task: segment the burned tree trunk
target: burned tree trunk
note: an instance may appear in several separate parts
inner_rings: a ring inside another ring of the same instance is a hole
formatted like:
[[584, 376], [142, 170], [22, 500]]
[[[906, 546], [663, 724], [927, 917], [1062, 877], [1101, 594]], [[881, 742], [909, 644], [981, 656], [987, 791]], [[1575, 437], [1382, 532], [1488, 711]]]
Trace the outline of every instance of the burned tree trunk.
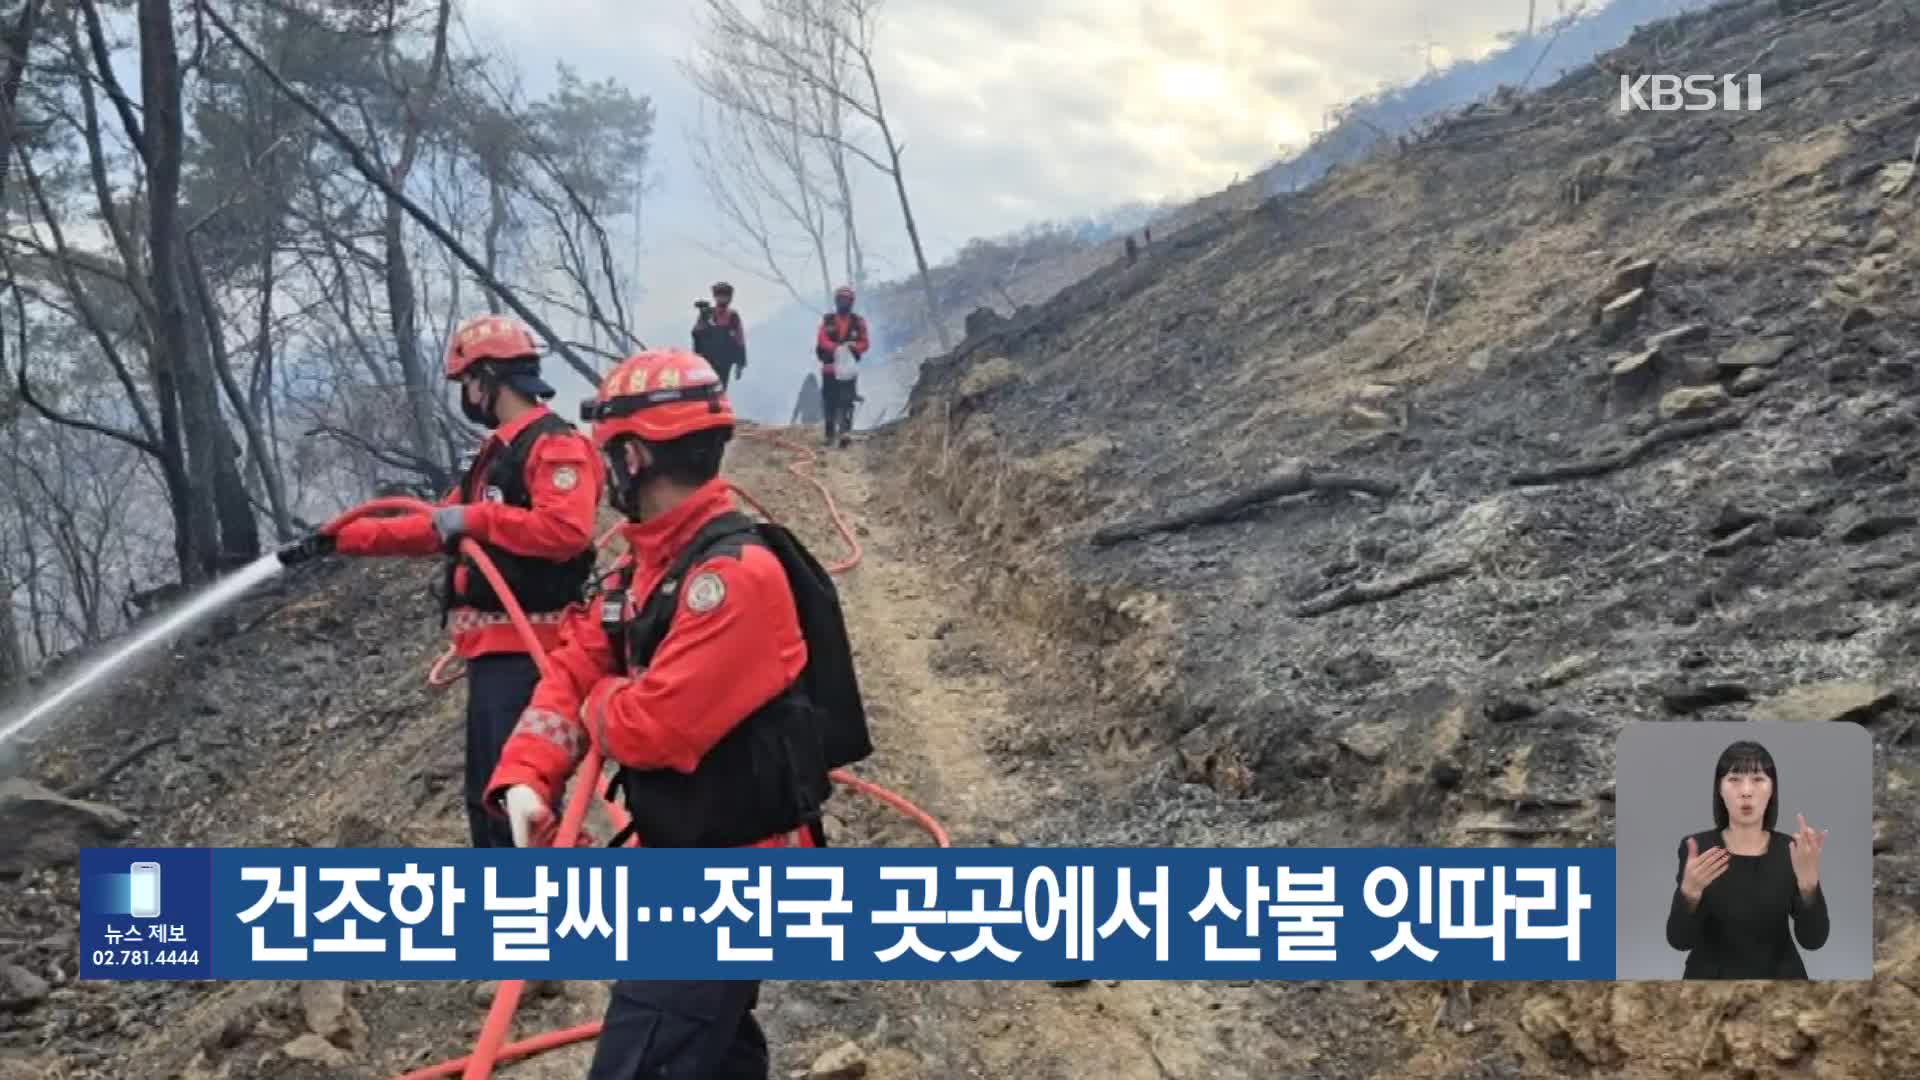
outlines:
[[[177, 484], [172, 483], [175, 520], [186, 532], [176, 543], [184, 583], [210, 578], [217, 563], [218, 532], [210, 486], [194, 478], [212, 476], [218, 451], [217, 414], [210, 416], [205, 406], [212, 399], [210, 382], [196, 362], [190, 339], [185, 299], [179, 278], [179, 205], [184, 131], [180, 66], [170, 4], [165, 0], [140, 0], [138, 15], [144, 129], [141, 144], [149, 190], [149, 283], [155, 307], [151, 337], [152, 359], [164, 422], [176, 419], [178, 436], [184, 436], [185, 455], [170, 455], [169, 470], [179, 469]], [[177, 436], [168, 437], [169, 449], [182, 444]]]
[[185, 404], [210, 441], [206, 457], [195, 454], [194, 469], [196, 483], [207, 489], [217, 529], [216, 569], [252, 560], [260, 554], [259, 531], [239, 467], [240, 449], [227, 424], [221, 408], [214, 356], [223, 346], [218, 337], [222, 328], [208, 318], [211, 300], [203, 294], [204, 281], [192, 258], [192, 241], [186, 238], [177, 256], [180, 269], [175, 278], [191, 310], [187, 318], [189, 353], [184, 369], [192, 375], [182, 386], [192, 394]]
[[[385, 282], [397, 362], [404, 382], [408, 412], [410, 449], [420, 462], [439, 464], [434, 449], [434, 400], [432, 386], [422, 362], [417, 329], [417, 300], [411, 266], [406, 254], [401, 208], [389, 200], [384, 226], [385, 248]], [[436, 486], [443, 486], [441, 474], [432, 478]]]
[[[217, 309], [201, 263], [189, 235], [183, 254], [188, 266], [184, 279], [191, 288], [200, 318], [191, 324], [200, 330], [200, 351], [225, 392], [228, 404], [240, 422], [280, 539], [290, 539], [293, 533], [279, 475], [268, 455], [267, 441], [250, 402], [243, 395], [232, 370], [231, 358], [226, 348]], [[260, 554], [259, 530], [250, 506], [243, 473], [238, 465], [242, 453], [224, 422], [219, 426], [227, 451], [221, 457], [221, 470], [216, 476], [215, 502], [221, 525], [223, 557], [250, 561]]]
[[262, 553], [259, 525], [244, 482], [240, 465], [242, 450], [226, 425], [221, 423], [216, 426], [219, 443], [213, 486], [215, 508], [220, 527], [220, 555], [223, 565], [243, 564], [257, 559]]
[[[385, 201], [383, 232], [387, 296], [399, 367], [406, 387], [411, 448], [417, 458], [436, 467], [433, 482], [437, 488], [451, 482], [450, 472], [439, 467], [433, 436], [436, 394], [420, 354], [417, 321], [418, 302], [411, 265], [406, 253], [404, 233], [405, 209], [391, 193]], [[395, 78], [406, 115], [398, 157], [389, 178], [396, 189], [403, 189], [416, 164], [424, 132], [426, 110], [436, 95], [446, 66], [448, 30], [452, 0], [442, 0], [438, 9], [432, 55], [423, 85], [409, 91]]]
[[4, 213], [4, 197], [11, 159], [16, 105], [23, 82], [40, 7], [40, 0], [27, 0], [0, 42], [5, 51], [0, 61], [4, 66], [4, 75], [0, 77], [0, 213]]
[[0, 697], [4, 697], [7, 692], [24, 683], [27, 675], [25, 658], [14, 607], [14, 590], [12, 582], [0, 578]]

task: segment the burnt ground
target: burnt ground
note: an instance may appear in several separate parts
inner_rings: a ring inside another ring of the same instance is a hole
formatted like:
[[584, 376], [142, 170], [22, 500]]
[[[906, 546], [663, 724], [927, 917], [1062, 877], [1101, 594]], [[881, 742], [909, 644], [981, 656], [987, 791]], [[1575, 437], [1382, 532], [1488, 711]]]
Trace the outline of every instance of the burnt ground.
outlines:
[[[1849, 702], [1809, 716], [1865, 725], [1876, 745], [1878, 978], [1872, 985], [1809, 987], [1789, 999], [1802, 1025], [1763, 1047], [1747, 1036], [1771, 1025], [1753, 997], [1674, 987], [1475, 987], [1473, 1004], [1507, 1019], [1475, 1036], [1523, 1054], [1541, 1075], [1628, 1070], [1864, 1075], [1913, 1056], [1919, 863], [1912, 785], [1920, 774], [1915, 732], [1916, 438], [1920, 358], [1920, 181], [1911, 177], [1920, 124], [1920, 8], [1897, 2], [1841, 0], [1817, 4], [1739, 3], [1660, 25], [1538, 95], [1498, 99], [1417, 142], [1245, 213], [1223, 213], [1155, 244], [1151, 257], [1096, 273], [1030, 313], [984, 330], [924, 368], [909, 420], [884, 436], [881, 453], [912, 468], [896, 497], [926, 543], [952, 551], [999, 614], [1041, 635], [1040, 650], [1098, 701], [1097, 714], [1041, 710], [1000, 749], [1127, 777], [1092, 807], [1070, 798], [1034, 825], [1051, 835], [1130, 843], [1610, 844], [1613, 740], [1623, 723], [1759, 716], [1775, 696], [1812, 687]], [[1619, 73], [1758, 69], [1766, 92], [1758, 113], [1618, 113]], [[1387, 498], [1330, 489], [1263, 503], [1223, 522], [1102, 545], [1098, 529], [1190, 511], [1296, 470], [1394, 484]], [[1541, 484], [1525, 475], [1603, 456], [1660, 437], [1625, 467]], [[1640, 1017], [1687, 1015], [1682, 1031], [1649, 1037]], [[1626, 318], [1600, 308], [1645, 284]]]
[[[87, 793], [137, 821], [124, 843], [148, 845], [462, 845], [466, 837], [459, 799], [461, 690], [432, 691], [423, 679], [439, 650], [425, 564], [336, 562], [302, 569], [262, 588], [216, 625], [77, 713], [33, 755], [28, 774], [51, 789], [89, 781], [128, 749], [175, 735]], [[851, 1042], [875, 1078], [1268, 1075], [1318, 1067], [1324, 1075], [1365, 1075], [1390, 1068], [1405, 1046], [1380, 1022], [1402, 1014], [1366, 986], [1322, 985], [1299, 992], [1253, 985], [1106, 983], [1059, 989], [1040, 983], [868, 983], [768, 985], [761, 1010], [785, 1077]], [[0, 965], [28, 971], [45, 985], [0, 1011], [0, 1078], [53, 1076], [317, 1080], [322, 1077], [384, 1078], [466, 1053], [478, 1031], [490, 990], [468, 982], [99, 984], [75, 981], [77, 888], [71, 866], [40, 869], [0, 896]], [[933, 812], [959, 845], [1045, 844], [1069, 839], [1036, 825], [1050, 810], [1123, 790], [1077, 761], [1005, 752], [1038, 709], [1085, 711], [1029, 641], [979, 611], [952, 567], [898, 527], [863, 448], [834, 456], [823, 474], [858, 529], [865, 560], [842, 583], [880, 750], [858, 769]], [[832, 558], [840, 552], [820, 503], [761, 443], [741, 442], [729, 474]], [[911, 847], [929, 842], [911, 823], [856, 796], [842, 796], [830, 826], [840, 844]], [[520, 1007], [517, 1038], [599, 1018], [605, 985], [575, 982]], [[589, 1050], [579, 1045], [501, 1069], [503, 1077], [578, 1077]]]
[[[927, 806], [963, 844], [1610, 844], [1613, 740], [1622, 723], [1756, 716], [1780, 693], [1819, 687], [1809, 721], [1863, 724], [1876, 752], [1876, 979], [1785, 988], [1662, 984], [800, 984], [769, 987], [763, 1009], [786, 1076], [851, 1038], [875, 1077], [1898, 1076], [1920, 1052], [1920, 848], [1916, 592], [1920, 179], [1907, 179], [1920, 129], [1920, 9], [1900, 0], [1766, 1], [1661, 24], [1557, 85], [1481, 108], [1405, 149], [1244, 213], [1226, 211], [1161, 239], [1137, 267], [1111, 266], [925, 366], [909, 418], [828, 466], [829, 481], [862, 525], [866, 559], [844, 582], [881, 748], [864, 772]], [[423, 566], [322, 567], [252, 598], [223, 629], [74, 722], [31, 763], [34, 777], [59, 787], [156, 730], [182, 733], [92, 794], [140, 820], [130, 843], [460, 843], [458, 695], [429, 692], [421, 679], [438, 648]], [[361, 984], [300, 994], [292, 984], [92, 986], [73, 983], [71, 871], [50, 869], [0, 894], [0, 961], [39, 973], [46, 994], [0, 1011], [0, 1076], [383, 1077], [465, 1051], [484, 1009], [470, 984]], [[1759, 113], [1616, 114], [1617, 72], [1757, 69], [1767, 90]], [[1189, 510], [1295, 468], [1394, 484], [1384, 497], [1324, 490], [1258, 505], [1226, 522], [1096, 546], [1098, 528]], [[746, 444], [733, 459], [744, 484], [833, 550], [810, 494]], [[523, 1008], [520, 1033], [593, 1018], [602, 987], [581, 983]], [[1611, 472], [1533, 485], [1514, 478], [1676, 433]], [[897, 819], [848, 800], [843, 843], [923, 844]], [[547, 1055], [501, 1075], [580, 1076], [578, 1049]], [[1628, 316], [1594, 314], [1636, 283], [1648, 287]], [[339, 1055], [296, 1038], [319, 1027]]]

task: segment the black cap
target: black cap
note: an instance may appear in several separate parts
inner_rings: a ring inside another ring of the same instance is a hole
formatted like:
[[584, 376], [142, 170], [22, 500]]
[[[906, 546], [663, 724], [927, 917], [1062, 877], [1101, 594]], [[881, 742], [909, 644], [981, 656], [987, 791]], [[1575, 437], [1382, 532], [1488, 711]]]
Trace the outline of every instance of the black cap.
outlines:
[[507, 362], [495, 362], [495, 370], [501, 383], [532, 399], [546, 399], [554, 397], [557, 391], [540, 376], [538, 360], [529, 359]]

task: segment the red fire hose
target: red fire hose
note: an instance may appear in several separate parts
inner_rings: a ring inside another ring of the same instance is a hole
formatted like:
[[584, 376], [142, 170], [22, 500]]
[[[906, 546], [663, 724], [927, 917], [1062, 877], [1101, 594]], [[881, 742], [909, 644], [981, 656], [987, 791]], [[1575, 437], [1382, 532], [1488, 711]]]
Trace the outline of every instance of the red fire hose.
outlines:
[[[394, 1080], [433, 1080], [460, 1075], [464, 1080], [488, 1080], [496, 1063], [517, 1060], [599, 1036], [603, 1025], [598, 1021], [544, 1033], [509, 1044], [505, 1042], [525, 980], [501, 980], [471, 1055], [403, 1074]], [[815, 456], [810, 449], [768, 432], [743, 428], [741, 436], [758, 439], [802, 455], [787, 465], [790, 472], [813, 485], [821, 493], [837, 530], [852, 551], [847, 558], [826, 568], [839, 574], [859, 563], [862, 550], [828, 489], [810, 470]], [[603, 759], [597, 747], [591, 745], [574, 776], [573, 792], [553, 838], [552, 847], [573, 847], [578, 839], [591, 800], [600, 794]], [[549, 660], [522, 608], [492, 561], [477, 542], [463, 536], [459, 549], [469, 556], [503, 602], [506, 612], [543, 676], [551, 672]], [[928, 833], [938, 847], [950, 846], [949, 837], [937, 821], [902, 796], [840, 769], [830, 775], [835, 782], [898, 809]], [[356, 519], [386, 512], [432, 513], [434, 505], [410, 498], [379, 498], [349, 510], [324, 527], [329, 533]], [[459, 679], [462, 673], [447, 675], [444, 670], [455, 654], [450, 650], [436, 661], [428, 677], [429, 685], [446, 686]], [[602, 806], [618, 830], [627, 824], [628, 816], [618, 804], [603, 798]], [[737, 485], [732, 489], [765, 517], [773, 517]], [[597, 546], [605, 547], [618, 529], [601, 536]]]
[[[811, 471], [817, 457], [810, 448], [766, 431], [752, 428], [741, 428], [740, 436], [768, 443], [800, 455], [786, 465], [789, 472], [812, 485], [820, 494], [837, 530], [851, 552], [844, 560], [825, 567], [830, 573], [839, 574], [857, 566], [862, 557], [862, 550], [849, 523], [845, 520], [829, 488]], [[451, 646], [436, 661], [428, 675], [428, 685], [442, 689], [463, 677], [464, 669], [449, 671], [449, 667], [459, 658], [457, 653]], [[731, 491], [770, 521], [775, 517], [745, 489], [730, 483]], [[617, 523], [596, 539], [596, 548], [604, 549], [618, 534], [620, 527]], [[335, 523], [342, 524], [351, 519], [344, 516]], [[410, 502], [410, 500], [384, 500], [388, 502]]]

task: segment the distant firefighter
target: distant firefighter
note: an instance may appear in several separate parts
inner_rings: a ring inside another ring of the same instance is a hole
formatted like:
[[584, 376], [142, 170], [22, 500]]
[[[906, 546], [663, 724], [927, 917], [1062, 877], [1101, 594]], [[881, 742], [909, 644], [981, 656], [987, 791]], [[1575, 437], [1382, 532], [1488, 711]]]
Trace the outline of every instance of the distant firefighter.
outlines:
[[743, 319], [737, 310], [732, 308], [733, 286], [721, 280], [711, 287], [712, 301], [694, 301], [699, 314], [691, 332], [694, 351], [706, 359], [720, 377], [722, 391], [729, 387], [731, 379], [744, 373], [747, 362]]
[[822, 410], [820, 384], [817, 374], [809, 371], [803, 380], [789, 424], [812, 425], [822, 422]]
[[849, 446], [856, 404], [859, 363], [871, 346], [868, 325], [863, 316], [853, 312], [855, 293], [851, 287], [842, 285], [834, 293], [835, 310], [825, 314], [816, 339], [816, 355], [820, 368], [825, 445], [833, 446], [837, 435], [839, 447]]

